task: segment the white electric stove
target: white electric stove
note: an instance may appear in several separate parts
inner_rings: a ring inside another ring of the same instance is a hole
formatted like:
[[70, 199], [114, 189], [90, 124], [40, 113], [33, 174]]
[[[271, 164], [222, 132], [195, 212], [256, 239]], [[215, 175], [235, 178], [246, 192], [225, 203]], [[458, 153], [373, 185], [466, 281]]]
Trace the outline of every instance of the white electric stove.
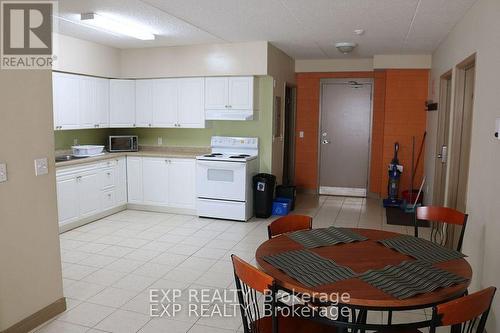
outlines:
[[246, 221], [253, 216], [253, 203], [252, 180], [253, 176], [258, 173], [259, 168], [258, 149], [258, 138], [226, 137], [214, 136], [211, 140], [211, 154], [197, 156], [196, 171], [197, 206], [198, 216], [242, 221]]

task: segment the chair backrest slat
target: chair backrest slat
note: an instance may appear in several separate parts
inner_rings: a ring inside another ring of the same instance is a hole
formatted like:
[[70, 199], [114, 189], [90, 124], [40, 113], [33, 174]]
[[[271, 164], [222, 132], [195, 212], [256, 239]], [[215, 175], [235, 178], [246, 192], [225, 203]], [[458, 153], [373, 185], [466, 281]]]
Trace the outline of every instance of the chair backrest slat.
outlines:
[[474, 326], [479, 318], [479, 324], [477, 332], [482, 332], [481, 327], [484, 323], [488, 314], [494, 296], [496, 291], [496, 287], [490, 287], [480, 291], [437, 306], [435, 312], [437, 322], [436, 326], [452, 326], [462, 324], [466, 331]]
[[243, 282], [251, 288], [261, 293], [265, 293], [274, 284], [274, 279], [270, 276], [244, 261], [238, 257], [232, 254], [232, 260], [236, 276]]
[[273, 333], [277, 332], [277, 322], [275, 314], [274, 316], [275, 296], [276, 289], [274, 279], [270, 276], [251, 265], [234, 255], [231, 255], [232, 259], [238, 296], [243, 324], [244, 333], [260, 333], [263, 329], [261, 320], [264, 314], [261, 310], [259, 304], [259, 297], [258, 293], [271, 296], [271, 304], [273, 308], [272, 323], [272, 329]]
[[305, 230], [310, 230], [312, 227], [312, 217], [303, 215], [288, 215], [279, 218], [271, 223], [268, 227], [268, 233], [269, 239], [273, 238], [285, 233], [294, 231]]
[[[445, 207], [429, 206], [424, 206], [416, 208], [416, 218], [417, 220], [434, 222], [450, 224], [461, 226], [460, 236], [458, 240], [457, 249], [459, 251], [461, 251], [468, 215], [453, 209]], [[418, 237], [418, 227], [419, 226], [415, 225], [415, 237]], [[442, 235], [445, 237], [447, 235]]]

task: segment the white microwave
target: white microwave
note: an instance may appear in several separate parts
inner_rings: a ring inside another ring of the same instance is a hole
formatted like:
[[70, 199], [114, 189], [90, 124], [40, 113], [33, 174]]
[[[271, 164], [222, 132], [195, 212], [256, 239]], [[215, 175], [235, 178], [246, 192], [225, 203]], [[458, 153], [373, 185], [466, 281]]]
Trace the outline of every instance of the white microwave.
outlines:
[[138, 151], [138, 136], [132, 136], [128, 135], [130, 136], [109, 136], [108, 151], [111, 152], [123, 152]]

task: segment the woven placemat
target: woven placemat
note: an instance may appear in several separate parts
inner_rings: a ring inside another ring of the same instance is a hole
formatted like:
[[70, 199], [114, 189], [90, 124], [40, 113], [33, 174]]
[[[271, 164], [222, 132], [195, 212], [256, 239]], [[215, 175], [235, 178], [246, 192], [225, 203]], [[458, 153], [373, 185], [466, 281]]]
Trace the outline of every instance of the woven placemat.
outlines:
[[266, 262], [279, 269], [294, 279], [309, 287], [315, 287], [321, 285], [333, 283], [350, 278], [356, 275], [350, 268], [339, 265], [332, 260], [322, 257], [317, 254], [307, 250], [296, 250], [263, 257]]
[[396, 237], [378, 241], [382, 244], [399, 252], [410, 256], [416, 259], [432, 263], [442, 262], [466, 257], [465, 255], [455, 250], [447, 248], [424, 239], [406, 235], [401, 235]]
[[434, 267], [428, 262], [418, 260], [416, 261], [406, 261], [396, 266], [388, 266], [379, 270], [371, 270], [364, 273], [359, 276], [360, 279], [389, 294], [396, 298], [401, 299], [409, 298], [418, 294], [430, 292], [443, 287], [448, 287], [453, 285], [462, 283], [468, 280], [444, 270]]
[[333, 245], [341, 243], [348, 243], [367, 240], [367, 238], [352, 231], [348, 229], [344, 228], [328, 227], [330, 228], [314, 229], [312, 230], [298, 231], [287, 234], [288, 237], [297, 242], [301, 244], [307, 248], [314, 248]]

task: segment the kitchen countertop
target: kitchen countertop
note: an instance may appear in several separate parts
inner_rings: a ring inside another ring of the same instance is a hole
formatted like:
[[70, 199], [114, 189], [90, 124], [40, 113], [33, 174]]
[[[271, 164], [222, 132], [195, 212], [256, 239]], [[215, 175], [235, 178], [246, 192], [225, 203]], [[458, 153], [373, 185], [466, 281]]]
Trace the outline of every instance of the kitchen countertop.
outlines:
[[[123, 152], [111, 153], [107, 152], [102, 155], [92, 157], [80, 158], [67, 161], [56, 162], [56, 168], [91, 163], [98, 161], [128, 156], [151, 157], [180, 158], [195, 158], [196, 156], [205, 154], [210, 152], [210, 147], [170, 147], [148, 146], [140, 146], [139, 151], [135, 152]], [[56, 152], [56, 156], [67, 155], [71, 155], [71, 150], [61, 150]]]

